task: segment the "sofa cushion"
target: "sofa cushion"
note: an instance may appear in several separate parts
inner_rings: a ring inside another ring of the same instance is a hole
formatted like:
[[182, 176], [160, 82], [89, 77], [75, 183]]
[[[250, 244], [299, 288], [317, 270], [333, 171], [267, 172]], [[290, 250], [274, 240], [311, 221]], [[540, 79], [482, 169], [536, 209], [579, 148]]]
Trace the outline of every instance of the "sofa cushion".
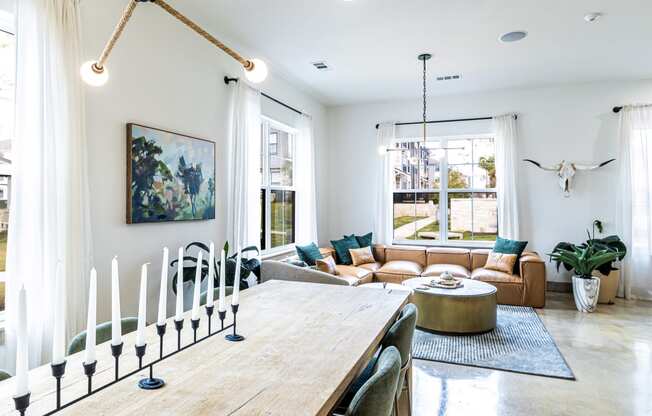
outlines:
[[488, 256], [487, 261], [484, 267], [486, 269], [504, 272], [512, 275], [516, 262], [516, 254], [511, 254], [497, 253], [492, 251]]
[[347, 265], [337, 265], [336, 268], [338, 277], [343, 278], [349, 277], [354, 278], [358, 280], [364, 279], [369, 277], [373, 277], [373, 273], [369, 270], [364, 268]]
[[382, 266], [383, 265], [379, 262], [376, 262], [372, 263], [362, 264], [358, 266], [356, 266], [362, 268], [375, 272], [381, 268]]
[[499, 237], [497, 237], [493, 250], [495, 253], [510, 254], [516, 254], [516, 262], [513, 268], [513, 273], [516, 274], [518, 273], [519, 264], [519, 260], [528, 243], [527, 241], [519, 241], [506, 239]]
[[319, 248], [315, 243], [311, 243], [311, 244], [303, 246], [296, 245], [296, 251], [299, 258], [301, 260], [310, 266], [314, 266], [317, 259], [322, 259], [324, 258]]
[[482, 268], [486, 264], [487, 258], [489, 254], [492, 250], [488, 249], [472, 249], [470, 255], [471, 253], [471, 270], [474, 270], [478, 268]]
[[352, 260], [348, 249], [356, 249], [360, 247], [357, 241], [354, 236], [349, 236], [339, 240], [332, 240], [331, 243], [336, 251], [339, 260], [341, 264], [346, 265], [352, 265]]
[[427, 265], [438, 264], [453, 264], [461, 266], [467, 269], [471, 269], [470, 250], [459, 248], [435, 247], [427, 249]]
[[471, 274], [471, 279], [478, 280], [491, 283], [492, 282], [509, 283], [518, 284], [522, 284], [522, 279], [520, 276], [483, 268], [479, 268], [474, 270]]
[[399, 246], [394, 246], [385, 248], [385, 262], [389, 263], [393, 261], [407, 261], [411, 262], [416, 263], [422, 267], [426, 267], [426, 249], [423, 247]]
[[426, 277], [435, 277], [441, 275], [444, 271], [448, 271], [450, 273], [455, 277], [460, 278], [470, 278], [471, 274], [467, 268], [456, 264], [429, 264], [422, 273], [421, 276]]
[[423, 270], [422, 266], [416, 262], [404, 260], [396, 260], [392, 261], [389, 261], [382, 266], [378, 271], [380, 273], [397, 275], [406, 276], [420, 276]]

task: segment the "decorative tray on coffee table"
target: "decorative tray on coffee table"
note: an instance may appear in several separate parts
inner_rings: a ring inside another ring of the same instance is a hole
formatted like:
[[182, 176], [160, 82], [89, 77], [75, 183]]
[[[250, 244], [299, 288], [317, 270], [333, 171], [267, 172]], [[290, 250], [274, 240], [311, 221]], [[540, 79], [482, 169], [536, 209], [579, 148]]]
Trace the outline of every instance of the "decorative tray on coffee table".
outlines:
[[460, 288], [464, 286], [463, 280], [455, 278], [450, 280], [446, 279], [434, 279], [424, 284], [424, 288], [434, 288], [451, 289], [455, 289]]

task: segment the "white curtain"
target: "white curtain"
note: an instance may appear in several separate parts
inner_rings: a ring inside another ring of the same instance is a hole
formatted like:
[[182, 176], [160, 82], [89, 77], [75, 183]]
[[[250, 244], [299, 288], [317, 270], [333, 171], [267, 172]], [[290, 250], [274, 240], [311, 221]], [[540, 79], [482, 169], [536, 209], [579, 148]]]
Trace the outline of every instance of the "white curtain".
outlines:
[[83, 97], [80, 80], [79, 4], [77, 0], [19, 0], [17, 4], [17, 62], [15, 139], [13, 145], [12, 203], [9, 226], [7, 262], [7, 294], [6, 303], [8, 338], [5, 367], [12, 369], [15, 350], [15, 323], [18, 291], [23, 284], [27, 291], [30, 366], [49, 361], [52, 347], [52, 324], [55, 276], [58, 261], [62, 261], [62, 271], [65, 278], [66, 332], [69, 338], [84, 328], [89, 266], [91, 262], [91, 249]]
[[496, 155], [495, 159], [498, 214], [498, 232], [501, 237], [511, 239], [519, 239], [519, 220], [517, 187], [518, 163], [518, 156], [517, 152], [518, 138], [517, 120], [514, 114], [501, 115], [494, 118], [494, 126]]
[[296, 143], [295, 174], [296, 202], [296, 229], [295, 242], [298, 244], [308, 244], [312, 242], [318, 243], [317, 229], [315, 167], [315, 156], [312, 120], [310, 116], [305, 115], [301, 115], [299, 119]]
[[619, 147], [620, 170], [620, 189], [618, 213], [618, 222], [619, 234], [628, 248], [628, 253], [622, 266], [620, 294], [629, 299], [652, 299], [652, 106], [626, 106], [620, 113]]
[[261, 132], [261, 111], [260, 92], [253, 89], [241, 80], [235, 84], [232, 93], [229, 140], [227, 153], [228, 157], [227, 168], [227, 238], [233, 251], [238, 246], [244, 247], [250, 245], [260, 246], [261, 213], [260, 202], [261, 177], [260, 172]]
[[[374, 237], [377, 243], [382, 244], [392, 244], [393, 240], [393, 189], [392, 166], [392, 153], [388, 152], [379, 156], [375, 149], [373, 155], [377, 157], [376, 170], [377, 183], [376, 196], [374, 203], [375, 212], [374, 219]], [[377, 133], [377, 149], [389, 149], [394, 143], [396, 139], [396, 128], [395, 123], [383, 123], [379, 125]]]

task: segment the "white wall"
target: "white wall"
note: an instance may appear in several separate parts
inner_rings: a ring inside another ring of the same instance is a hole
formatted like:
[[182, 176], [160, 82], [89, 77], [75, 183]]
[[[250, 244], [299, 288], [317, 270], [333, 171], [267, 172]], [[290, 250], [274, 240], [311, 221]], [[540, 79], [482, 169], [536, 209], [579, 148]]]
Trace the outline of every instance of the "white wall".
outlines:
[[[162, 246], [169, 246], [174, 260], [178, 246], [189, 242], [213, 240], [220, 245], [225, 239], [225, 167], [224, 150], [227, 128], [228, 89], [222, 80], [224, 75], [241, 76], [241, 67], [236, 62], [157, 8], [144, 3], [139, 7], [109, 60], [110, 82], [102, 88], [87, 88], [86, 109], [94, 254], [94, 262], [99, 272], [99, 320], [109, 320], [110, 260], [114, 254], [119, 256], [123, 310], [123, 315], [135, 315], [137, 311], [139, 268], [142, 263], [151, 261], [149, 291], [149, 320], [155, 319], [159, 287]], [[136, 122], [213, 140], [217, 143], [217, 183], [216, 220], [178, 223], [127, 225], [125, 221], [126, 122]], [[118, 0], [83, 0], [82, 8], [84, 60], [96, 59], [119, 17], [126, 2]], [[273, 69], [270, 79], [260, 86], [262, 90], [314, 116], [317, 152], [322, 152], [326, 136], [325, 109], [321, 104], [283, 80], [275, 77]], [[265, 101], [263, 111], [292, 124], [294, 115]], [[320, 184], [325, 181], [325, 165], [318, 165], [317, 179]], [[320, 205], [320, 212], [325, 212], [325, 205]], [[171, 307], [175, 297], [169, 296]], [[323, 222], [319, 229], [326, 230]], [[201, 21], [205, 16], [194, 17]]]
[[[440, 119], [478, 117], [513, 112], [519, 113], [520, 141], [519, 158], [531, 158], [545, 164], [557, 163], [563, 159], [581, 162], [600, 162], [617, 156], [617, 139], [618, 117], [610, 110], [616, 105], [640, 102], [652, 103], [652, 81], [600, 83], [502, 91], [481, 94], [433, 97], [429, 101], [429, 119]], [[329, 237], [336, 238], [343, 234], [367, 232], [373, 228], [372, 207], [375, 192], [374, 163], [377, 157], [375, 141], [375, 124], [384, 121], [414, 121], [420, 118], [421, 104], [418, 100], [350, 105], [329, 109], [330, 154], [329, 159]], [[557, 184], [556, 176], [522, 162], [519, 166], [519, 198], [521, 213], [522, 237], [530, 241], [528, 248], [547, 254], [558, 241], [581, 241], [585, 236], [585, 230], [596, 217], [605, 221], [608, 232], [615, 232], [615, 211], [617, 162], [596, 172], [579, 172], [576, 177], [575, 188], [570, 198], [564, 198]], [[552, 265], [548, 266], [548, 279], [560, 281], [569, 280], [566, 274], [557, 274]]]

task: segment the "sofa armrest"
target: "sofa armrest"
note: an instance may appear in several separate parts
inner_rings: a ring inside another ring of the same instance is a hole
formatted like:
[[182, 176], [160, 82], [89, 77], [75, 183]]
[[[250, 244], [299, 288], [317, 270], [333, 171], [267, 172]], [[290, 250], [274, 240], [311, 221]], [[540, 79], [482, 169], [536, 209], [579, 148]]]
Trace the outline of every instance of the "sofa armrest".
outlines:
[[546, 277], [546, 273], [545, 262], [538, 254], [531, 252], [524, 253], [519, 262], [520, 274], [523, 280], [524, 288], [524, 304], [530, 306], [540, 308], [545, 307]]
[[375, 260], [380, 263], [383, 264], [385, 263], [385, 250], [387, 246], [383, 244], [373, 244], [372, 246], [372, 250]]
[[282, 262], [271, 260], [262, 261], [261, 268], [261, 282], [265, 282], [271, 280], [277, 280], [301, 282], [326, 284], [350, 286], [351, 282], [343, 278], [306, 267], [300, 267]]

